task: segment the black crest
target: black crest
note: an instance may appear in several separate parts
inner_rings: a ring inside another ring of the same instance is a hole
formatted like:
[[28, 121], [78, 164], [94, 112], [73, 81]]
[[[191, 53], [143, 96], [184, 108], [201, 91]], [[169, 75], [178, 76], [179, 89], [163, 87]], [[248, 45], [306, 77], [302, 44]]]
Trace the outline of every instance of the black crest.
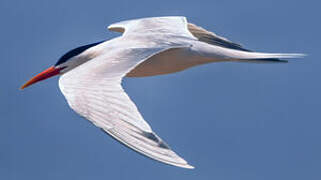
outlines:
[[97, 45], [105, 41], [101, 41], [99, 42], [98, 42], [82, 46], [79, 47], [72, 50], [71, 50], [62, 56], [55, 65], [56, 66], [63, 63], [67, 61], [71, 58], [80, 54], [89, 48]]

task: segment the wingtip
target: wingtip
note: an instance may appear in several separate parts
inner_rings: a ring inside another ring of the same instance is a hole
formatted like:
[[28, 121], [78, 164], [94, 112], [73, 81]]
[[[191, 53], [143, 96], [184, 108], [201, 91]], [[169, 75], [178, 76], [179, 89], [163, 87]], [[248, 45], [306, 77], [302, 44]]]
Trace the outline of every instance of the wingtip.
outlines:
[[187, 164], [182, 168], [191, 169], [195, 169], [195, 167], [191, 165]]
[[169, 164], [171, 165], [183, 168], [190, 169], [195, 169], [195, 167], [187, 163], [185, 164]]

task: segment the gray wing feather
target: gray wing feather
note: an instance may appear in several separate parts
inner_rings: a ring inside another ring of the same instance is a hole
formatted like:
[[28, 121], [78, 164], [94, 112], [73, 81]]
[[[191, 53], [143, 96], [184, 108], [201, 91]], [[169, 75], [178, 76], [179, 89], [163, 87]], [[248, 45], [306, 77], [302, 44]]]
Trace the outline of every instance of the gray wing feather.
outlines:
[[227, 48], [232, 49], [234, 49], [244, 51], [251, 51], [244, 48], [239, 44], [233, 42], [223, 37], [219, 36], [212, 32], [208, 31], [203, 28], [191, 23], [188, 23], [188, 29], [192, 35], [198, 39], [200, 41], [210, 44]]

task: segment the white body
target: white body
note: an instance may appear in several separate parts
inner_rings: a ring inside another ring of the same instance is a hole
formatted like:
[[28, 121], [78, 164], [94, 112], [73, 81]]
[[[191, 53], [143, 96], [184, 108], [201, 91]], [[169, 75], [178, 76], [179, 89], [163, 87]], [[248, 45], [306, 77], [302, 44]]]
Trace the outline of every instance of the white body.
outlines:
[[187, 162], [170, 149], [170, 147], [154, 133], [149, 125], [143, 118], [135, 105], [121, 87], [121, 81], [124, 76], [134, 77], [149, 76], [177, 72], [196, 65], [212, 62], [229, 61], [245, 61], [300, 56], [297, 54], [272, 54], [251, 52], [244, 50], [241, 46], [187, 22], [184, 17], [159, 17], [155, 18], [148, 18], [121, 22], [109, 26], [109, 30], [123, 32], [122, 36], [100, 44], [89, 49], [60, 66], [66, 66], [63, 76], [59, 79], [59, 85], [68, 102], [72, 109], [121, 142], [131, 148], [149, 157], [162, 162], [176, 166], [187, 168], [193, 168]]

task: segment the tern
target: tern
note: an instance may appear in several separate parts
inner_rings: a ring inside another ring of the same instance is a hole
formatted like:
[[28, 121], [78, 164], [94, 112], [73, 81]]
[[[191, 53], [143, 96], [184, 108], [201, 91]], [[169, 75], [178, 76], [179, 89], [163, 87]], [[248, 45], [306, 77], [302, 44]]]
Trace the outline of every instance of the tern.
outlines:
[[82, 46], [68, 52], [59, 59], [57, 63], [29, 80], [20, 88], [23, 89], [35, 83], [56, 75], [61, 75], [59, 79], [59, 86], [69, 105], [76, 113], [85, 118], [114, 138], [130, 148], [152, 159], [171, 165], [186, 168], [194, 168], [173, 151], [152, 129], [149, 124], [145, 121], [135, 105], [123, 89], [121, 84], [123, 77], [145, 77], [178, 72], [197, 65], [215, 62], [288, 62], [283, 58], [298, 58], [304, 56], [303, 54], [263, 53], [250, 51], [242, 46], [194, 24], [188, 22], [185, 17], [168, 16], [170, 17], [154, 17], [129, 20], [111, 24], [107, 29], [122, 33], [122, 35], [113, 39]]

